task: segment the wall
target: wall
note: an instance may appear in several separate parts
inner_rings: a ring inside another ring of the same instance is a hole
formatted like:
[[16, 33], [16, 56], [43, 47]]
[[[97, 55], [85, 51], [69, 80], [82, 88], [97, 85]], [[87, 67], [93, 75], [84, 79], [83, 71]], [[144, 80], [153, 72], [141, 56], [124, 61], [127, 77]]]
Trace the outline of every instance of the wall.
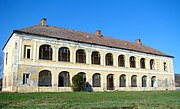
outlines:
[[[114, 74], [114, 86], [115, 90], [130, 90], [128, 91], [135, 90], [164, 90], [168, 89], [170, 90], [174, 90], [174, 82], [173, 59], [171, 58], [160, 56], [143, 53], [136, 52], [119, 49], [87, 44], [80, 43], [61, 40], [54, 39], [31, 35], [21, 34], [15, 34], [16, 38], [16, 42], [18, 43], [18, 48], [14, 53], [12, 50], [8, 51], [13, 53], [11, 54], [15, 54], [14, 62], [12, 69], [13, 69], [13, 77], [16, 77], [16, 79], [11, 79], [15, 81], [13, 91], [25, 92], [50, 91], [56, 92], [63, 91], [71, 91], [71, 89], [67, 87], [65, 88], [61, 88], [57, 87], [58, 79], [58, 74], [62, 71], [68, 71], [70, 74], [70, 79], [76, 74], [80, 72], [85, 72], [87, 80], [92, 85], [92, 75], [95, 73], [101, 73], [101, 86], [103, 87], [97, 88], [92, 88], [96, 91], [105, 91], [107, 88], [107, 74]], [[38, 87], [38, 73], [43, 70], [47, 70], [51, 71], [52, 75], [52, 87]], [[48, 44], [52, 46], [53, 52], [53, 60], [39, 60], [39, 47], [43, 44]], [[61, 47], [68, 47], [70, 50], [70, 62], [58, 62], [58, 49]], [[77, 49], [84, 49], [86, 52], [86, 64], [80, 64], [76, 62], [75, 54]], [[92, 51], [99, 51], [101, 55], [101, 65], [91, 65], [91, 55]], [[105, 53], [112, 53], [113, 55], [114, 66], [105, 66]], [[127, 77], [127, 88], [119, 87], [119, 76], [124, 73]], [[24, 45], [31, 45], [31, 55], [30, 59], [24, 59]], [[22, 85], [23, 73], [30, 73], [30, 81], [29, 85]], [[118, 67], [118, 56], [122, 54], [125, 56], [126, 60], [125, 63], [125, 67]], [[145, 74], [148, 78], [148, 87], [144, 88], [141, 87], [141, 77]], [[131, 87], [130, 80], [132, 75], [137, 75], [138, 87]], [[136, 68], [129, 68], [129, 61], [130, 56], [136, 57]], [[156, 88], [150, 87], [150, 80], [152, 76], [156, 76], [158, 80]], [[145, 57], [146, 63], [146, 69], [140, 69], [140, 59]], [[149, 62], [151, 58], [155, 60], [155, 70], [150, 70]], [[167, 62], [167, 71], [163, 71], [163, 62]], [[165, 78], [168, 78], [168, 86], [165, 86], [164, 82]], [[9, 46], [9, 48], [12, 48], [9, 43], [4, 51], [5, 52]], [[5, 74], [9, 74], [5, 69]]]

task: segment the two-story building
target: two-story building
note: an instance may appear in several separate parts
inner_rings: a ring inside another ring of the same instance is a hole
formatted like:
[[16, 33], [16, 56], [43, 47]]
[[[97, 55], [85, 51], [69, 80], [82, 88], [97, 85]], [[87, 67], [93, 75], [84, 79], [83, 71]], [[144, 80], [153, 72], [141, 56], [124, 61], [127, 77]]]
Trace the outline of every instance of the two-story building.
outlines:
[[87, 87], [91, 87], [93, 91], [106, 91], [110, 90], [129, 91], [169, 90], [175, 90], [173, 63], [173, 56], [168, 55], [159, 51], [142, 44], [140, 38], [134, 42], [127, 41], [111, 38], [103, 35], [99, 29], [94, 33], [89, 33], [46, 25], [46, 19], [43, 18], [40, 24], [22, 29], [13, 31], [3, 49], [4, 55], [3, 87], [3, 91], [18, 92], [53, 92], [72, 91], [70, 86], [71, 84], [72, 77], [77, 74], [82, 75], [84, 82], [88, 83]]

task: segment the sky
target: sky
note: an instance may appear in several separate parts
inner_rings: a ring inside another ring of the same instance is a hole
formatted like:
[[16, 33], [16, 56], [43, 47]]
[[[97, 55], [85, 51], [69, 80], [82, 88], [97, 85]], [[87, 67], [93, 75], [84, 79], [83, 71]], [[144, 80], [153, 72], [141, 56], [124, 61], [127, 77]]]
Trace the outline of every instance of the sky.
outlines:
[[[174, 72], [180, 74], [180, 49], [179, 51], [180, 43], [180, 0], [0, 0], [0, 56], [4, 56], [3, 55], [2, 49], [8, 38], [13, 30], [19, 29], [39, 24], [42, 18], [46, 18], [48, 25], [61, 27], [93, 33], [97, 30], [100, 29], [103, 35], [123, 40], [131, 41], [132, 42], [140, 38], [142, 43], [165, 53], [174, 56]], [[0, 77], [2, 76], [0, 73]]]

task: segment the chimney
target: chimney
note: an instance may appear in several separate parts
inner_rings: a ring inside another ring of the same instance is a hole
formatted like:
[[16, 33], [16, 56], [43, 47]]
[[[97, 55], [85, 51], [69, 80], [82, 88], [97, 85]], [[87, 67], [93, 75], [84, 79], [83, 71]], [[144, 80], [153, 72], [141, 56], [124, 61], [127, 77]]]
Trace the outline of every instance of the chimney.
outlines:
[[142, 44], [141, 41], [141, 39], [137, 39], [136, 41], [135, 39], [135, 43]]
[[96, 30], [95, 35], [99, 36], [103, 36], [101, 34], [101, 30]]
[[46, 18], [42, 18], [41, 23], [42, 26], [46, 26], [47, 20]]

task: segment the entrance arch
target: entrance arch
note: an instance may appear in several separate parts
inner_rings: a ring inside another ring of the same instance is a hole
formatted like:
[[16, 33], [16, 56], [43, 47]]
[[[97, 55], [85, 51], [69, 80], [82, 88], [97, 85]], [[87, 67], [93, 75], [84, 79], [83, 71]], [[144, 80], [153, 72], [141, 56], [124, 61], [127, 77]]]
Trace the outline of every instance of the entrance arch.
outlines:
[[108, 76], [107, 74], [107, 90], [113, 90], [114, 88], [114, 76], [113, 78], [114, 75], [113, 74], [109, 74]]

